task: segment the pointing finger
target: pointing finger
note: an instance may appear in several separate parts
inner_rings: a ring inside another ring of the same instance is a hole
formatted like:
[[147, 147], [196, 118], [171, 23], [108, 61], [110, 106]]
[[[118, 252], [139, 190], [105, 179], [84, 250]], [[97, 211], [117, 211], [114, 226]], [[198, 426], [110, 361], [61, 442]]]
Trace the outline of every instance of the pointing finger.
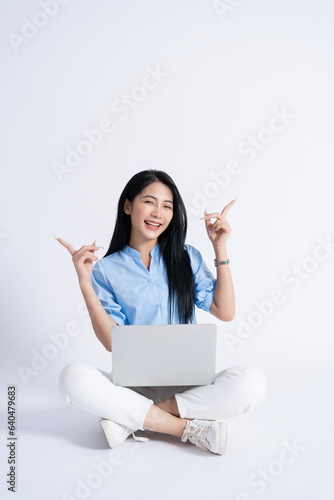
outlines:
[[221, 214], [221, 216], [222, 214], [225, 218], [228, 212], [232, 207], [236, 201], [237, 197], [236, 199], [231, 201], [228, 205], [225, 206]]
[[75, 248], [69, 243], [64, 240], [60, 238], [57, 238], [55, 237], [59, 243], [61, 243], [64, 247], [68, 249], [68, 250], [73, 256], [76, 251]]

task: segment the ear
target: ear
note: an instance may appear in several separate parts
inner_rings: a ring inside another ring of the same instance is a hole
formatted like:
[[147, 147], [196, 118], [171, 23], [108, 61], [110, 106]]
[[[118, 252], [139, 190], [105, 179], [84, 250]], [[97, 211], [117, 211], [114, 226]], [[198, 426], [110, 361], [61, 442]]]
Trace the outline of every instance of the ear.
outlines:
[[131, 203], [126, 197], [124, 205], [124, 212], [128, 215], [130, 215], [131, 211]]

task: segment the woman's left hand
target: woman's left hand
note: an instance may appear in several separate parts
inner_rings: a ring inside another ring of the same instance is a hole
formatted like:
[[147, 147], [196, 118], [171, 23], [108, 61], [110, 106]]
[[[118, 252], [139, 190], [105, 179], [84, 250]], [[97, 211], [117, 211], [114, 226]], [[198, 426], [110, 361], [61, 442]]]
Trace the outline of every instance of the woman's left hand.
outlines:
[[[221, 213], [209, 213], [205, 212], [204, 218], [207, 231], [209, 238], [215, 248], [221, 247], [226, 245], [226, 242], [231, 233], [231, 229], [229, 224], [226, 218], [227, 213], [234, 204], [236, 199], [225, 206]], [[217, 220], [213, 223], [211, 223], [211, 218], [215, 218]]]

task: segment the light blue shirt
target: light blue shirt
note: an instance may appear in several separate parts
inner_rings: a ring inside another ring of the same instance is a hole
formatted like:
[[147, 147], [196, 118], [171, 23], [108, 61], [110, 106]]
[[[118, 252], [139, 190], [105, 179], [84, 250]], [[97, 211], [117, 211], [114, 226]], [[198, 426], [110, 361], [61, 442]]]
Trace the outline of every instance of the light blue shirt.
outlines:
[[[164, 324], [169, 324], [169, 299], [167, 272], [163, 257], [159, 255], [159, 243], [150, 251], [151, 259], [149, 271], [142, 261], [140, 252], [126, 245], [122, 250], [107, 256], [95, 263], [92, 271], [91, 280], [94, 289], [108, 315], [119, 325]], [[189, 255], [195, 281], [195, 303], [197, 307], [209, 312], [213, 298], [216, 284], [216, 280], [204, 262], [200, 253], [196, 248], [190, 245], [184, 245]], [[179, 320], [176, 305], [172, 318], [172, 324], [179, 324]], [[196, 323], [195, 314], [192, 323]]]

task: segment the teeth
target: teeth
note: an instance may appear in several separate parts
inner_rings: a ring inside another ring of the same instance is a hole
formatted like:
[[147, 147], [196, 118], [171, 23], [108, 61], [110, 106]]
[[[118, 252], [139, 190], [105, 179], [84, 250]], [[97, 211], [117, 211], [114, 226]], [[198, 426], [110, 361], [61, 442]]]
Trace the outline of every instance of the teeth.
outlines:
[[161, 224], [157, 224], [145, 221], [146, 224], [151, 225], [157, 227], [161, 226], [159, 225]]

